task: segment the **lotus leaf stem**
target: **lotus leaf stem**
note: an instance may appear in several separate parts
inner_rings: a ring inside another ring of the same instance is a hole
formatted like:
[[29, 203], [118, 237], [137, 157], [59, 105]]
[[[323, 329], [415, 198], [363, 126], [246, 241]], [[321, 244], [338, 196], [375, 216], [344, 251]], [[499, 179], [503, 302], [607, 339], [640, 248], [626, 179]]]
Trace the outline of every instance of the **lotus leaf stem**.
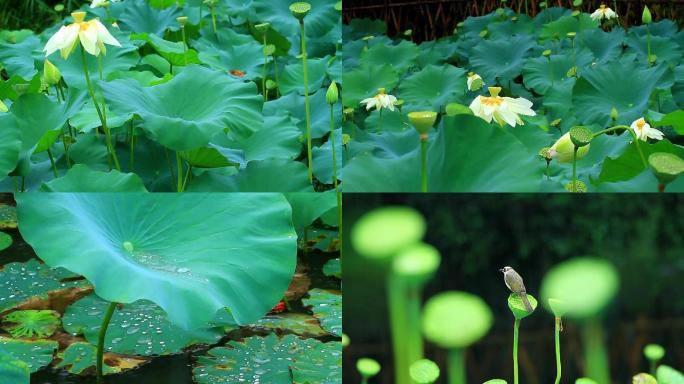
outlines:
[[[518, 345], [519, 333], [520, 319], [516, 318], [514, 322], [514, 329], [513, 352], [513, 358], [514, 380], [514, 384], [519, 384], [518, 363]], [[573, 179], [574, 181], [574, 176]]]
[[649, 25], [647, 24], [646, 23], [647, 41], [647, 67], [651, 66], [651, 51], [650, 34]]
[[561, 317], [555, 316], [555, 341], [556, 363], [557, 373], [555, 381], [555, 384], [559, 384], [560, 383], [562, 367], [561, 365], [560, 344], [560, 333], [562, 329], [561, 321]]
[[273, 55], [274, 71], [274, 73], [276, 85], [275, 91], [276, 89], [276, 98], [280, 98], [279, 89], [278, 64], [277, 66], [275, 51]]
[[[214, 34], [217, 34], [217, 27], [215, 11], [215, 4], [214, 6], [213, 4], [209, 6], [212, 19], [212, 25]], [[217, 38], [218, 40], [218, 35]]]
[[333, 174], [333, 182], [336, 193], [337, 202], [338, 220], [338, 229], [340, 245], [342, 242], [342, 223], [343, 219], [342, 212], [342, 198], [338, 183], [336, 153], [335, 138], [334, 129], [335, 131], [334, 110], [334, 106], [332, 103], [330, 106], [330, 138], [332, 150]]
[[313, 179], [312, 166], [313, 164], [312, 155], [311, 121], [309, 100], [308, 83], [307, 50], [306, 49], [305, 25], [303, 19], [300, 20], [301, 46], [301, 52], [303, 68], [304, 93], [305, 97], [305, 111], [306, 117], [307, 139], [308, 174], [309, 182], [313, 183]]
[[187, 51], [188, 49], [186, 39], [185, 26], [183, 25], [181, 25], [181, 31], [183, 44], [184, 54], [184, 62], [187, 67], [188, 64]]
[[388, 299], [393, 350], [394, 350], [395, 384], [412, 384], [409, 371], [410, 364], [424, 357], [421, 331], [420, 304], [420, 292], [416, 289], [409, 288], [403, 281], [401, 277], [392, 274], [388, 278]]
[[448, 351], [447, 359], [448, 369], [448, 384], [466, 384], [466, 378], [465, 357], [464, 350], [460, 348], [453, 348]]
[[116, 301], [109, 304], [101, 325], [98, 336], [97, 357], [96, 363], [97, 373], [97, 384], [103, 384], [103, 365], [104, 347], [106, 332], [111, 319], [117, 305]]
[[421, 192], [428, 192], [427, 169], [427, 139], [428, 139], [427, 135], [421, 135], [420, 144], [421, 142]]
[[577, 154], [579, 147], [575, 146], [574, 144], [573, 158], [573, 162], [572, 181], [572, 188], [573, 192], [577, 192], [577, 181], [576, 172]]
[[[105, 139], [110, 161], [113, 159], [115, 166], [118, 171], [121, 171], [119, 161], [112, 145], [111, 134], [106, 122], [106, 118], [96, 99], [93, 87], [90, 78], [88, 67], [87, 68], [86, 53], [82, 46], [81, 49], [81, 54], [84, 73], [88, 90], [101, 122], [103, 129], [105, 132]], [[104, 100], [103, 105], [104, 107]], [[111, 163], [110, 168], [111, 170]]]
[[51, 165], [55, 179], [59, 177], [58, 173], [54, 159], [53, 155], [50, 149], [48, 147], [47, 151], [48, 155]]
[[183, 169], [182, 160], [178, 151], [176, 151], [176, 155], [177, 175], [177, 192], [182, 192], [183, 190]]
[[187, 184], [192, 174], [191, 173], [192, 169], [192, 165], [189, 164], [186, 173], [185, 178], [184, 178], [182, 186], [181, 191], [185, 191], [186, 187]]

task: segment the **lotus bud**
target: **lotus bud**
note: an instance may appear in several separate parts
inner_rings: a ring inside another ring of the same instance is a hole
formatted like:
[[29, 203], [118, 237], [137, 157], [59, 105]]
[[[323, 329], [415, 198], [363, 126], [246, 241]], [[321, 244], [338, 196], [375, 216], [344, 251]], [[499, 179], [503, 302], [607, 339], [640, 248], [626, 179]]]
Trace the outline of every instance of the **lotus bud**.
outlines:
[[350, 141], [351, 140], [351, 136], [348, 134], [342, 134], [342, 145], [346, 146]]
[[72, 12], [71, 15], [74, 21], [74, 23], [80, 23], [84, 21], [86, 14], [87, 13], [82, 11], [78, 11], [76, 12]]
[[663, 187], [677, 178], [684, 170], [684, 160], [678, 156], [671, 153], [661, 152], [656, 152], [649, 155], [648, 162], [655, 176]]
[[547, 161], [547, 162], [552, 160], [552, 157], [550, 153], [551, 148], [549, 147], [544, 147], [539, 151], [538, 155], [543, 159]]
[[409, 30], [404, 31], [404, 36], [410, 38], [412, 35], [412, 31], [413, 33], [412, 29], [407, 29]]
[[642, 23], [645, 24], [650, 24], [652, 21], [652, 17], [649, 9], [648, 6], [645, 6], [642, 15]]
[[46, 83], [51, 86], [58, 84], [61, 78], [61, 74], [58, 68], [52, 64], [46, 57], [44, 64], [44, 69], [43, 76]]
[[552, 53], [552, 51], [548, 49], [544, 51], [543, 50], [542, 55], [546, 57], [550, 57]]
[[433, 126], [436, 120], [437, 116], [437, 112], [427, 111], [421, 111], [417, 112], [409, 112], [408, 117], [410, 122], [418, 132], [422, 141], [427, 141], [429, 131]]
[[0, 102], [0, 113], [4, 113], [8, 112], [8, 108], [1, 99]]
[[290, 5], [289, 8], [293, 16], [298, 19], [301, 23], [311, 10], [311, 5], [306, 2], [295, 2]]
[[589, 128], [582, 126], [573, 126], [569, 131], [570, 137], [573, 143], [577, 147], [583, 147], [589, 144], [593, 138], [593, 134]]
[[579, 180], [575, 180], [566, 184], [565, 187], [566, 191], [574, 193], [585, 193], [587, 192], [587, 188], [585, 183]]
[[180, 24], [181, 28], [184, 28], [188, 20], [188, 17], [186, 16], [180, 16], [176, 18], [177, 22]]
[[617, 110], [614, 106], [611, 110], [610, 114], [610, 118], [614, 121], [616, 121], [618, 119], [619, 115]]
[[333, 105], [338, 102], [339, 96], [338, 88], [335, 81], [332, 81], [326, 93], [326, 102], [331, 105]]
[[272, 90], [276, 88], [277, 87], [277, 83], [270, 79], [269, 79], [267, 80], [266, 81], [266, 87], [268, 90]]
[[[552, 146], [549, 151], [550, 156], [555, 159], [560, 163], [568, 163], [572, 162], [575, 146], [570, 136], [569, 131], [559, 138]], [[587, 146], [580, 147], [577, 152], [577, 157], [578, 159], [584, 156], [589, 152], [590, 145], [585, 145]]]

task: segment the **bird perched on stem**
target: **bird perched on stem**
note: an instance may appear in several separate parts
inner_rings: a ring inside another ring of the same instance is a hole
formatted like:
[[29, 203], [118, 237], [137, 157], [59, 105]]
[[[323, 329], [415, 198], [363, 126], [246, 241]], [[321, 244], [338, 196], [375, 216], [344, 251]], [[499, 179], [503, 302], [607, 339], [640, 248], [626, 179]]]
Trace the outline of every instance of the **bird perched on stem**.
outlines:
[[525, 288], [522, 277], [510, 266], [505, 266], [504, 268], [499, 270], [504, 274], [504, 281], [507, 287], [514, 293], [519, 295], [527, 311], [531, 313], [533, 309], [527, 297]]

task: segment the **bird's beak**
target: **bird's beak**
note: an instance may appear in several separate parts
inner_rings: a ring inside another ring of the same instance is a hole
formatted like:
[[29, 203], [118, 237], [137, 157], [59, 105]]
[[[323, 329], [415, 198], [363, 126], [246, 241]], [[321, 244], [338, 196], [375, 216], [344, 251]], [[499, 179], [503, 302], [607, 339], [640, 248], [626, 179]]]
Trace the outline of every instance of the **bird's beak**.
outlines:
[[503, 273], [504, 271], [504, 269], [499, 269], [499, 271]]

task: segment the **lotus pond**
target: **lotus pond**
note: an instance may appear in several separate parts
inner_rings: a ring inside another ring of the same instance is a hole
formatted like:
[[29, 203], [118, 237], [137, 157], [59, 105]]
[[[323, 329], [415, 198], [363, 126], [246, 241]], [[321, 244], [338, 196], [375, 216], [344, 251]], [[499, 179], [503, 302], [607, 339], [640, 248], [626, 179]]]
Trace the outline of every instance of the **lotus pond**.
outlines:
[[[626, 29], [612, 19], [602, 19], [580, 10], [556, 7], [546, 8], [533, 18], [502, 7], [487, 15], [467, 18], [446, 38], [414, 44], [408, 33], [388, 38], [384, 22], [358, 18], [343, 26], [345, 131], [351, 138], [344, 151], [349, 160], [343, 169], [346, 191], [364, 192], [533, 191], [682, 191], [684, 181], [676, 176], [684, 170], [682, 139], [684, 132], [684, 33], [674, 20], [658, 20], [645, 11], [643, 21]], [[386, 101], [365, 107], [370, 99]]]
[[[53, 194], [0, 195], [0, 361], [0, 382], [17, 384], [34, 383], [94, 383], [100, 360], [105, 383], [224, 383], [247, 382], [280, 383], [341, 383], [342, 345], [341, 275], [335, 194], [107, 194]], [[97, 357], [101, 344], [104, 359]]]
[[[315, 0], [290, 7], [293, 2], [212, 0], [126, 0], [88, 3], [70, 10], [61, 5], [57, 22], [43, 30], [0, 30], [0, 191], [50, 191], [321, 191], [333, 188], [335, 166], [341, 166], [341, 108], [333, 89], [341, 80], [341, 2], [334, 0]], [[340, 150], [340, 157], [334, 160], [333, 148]]]

